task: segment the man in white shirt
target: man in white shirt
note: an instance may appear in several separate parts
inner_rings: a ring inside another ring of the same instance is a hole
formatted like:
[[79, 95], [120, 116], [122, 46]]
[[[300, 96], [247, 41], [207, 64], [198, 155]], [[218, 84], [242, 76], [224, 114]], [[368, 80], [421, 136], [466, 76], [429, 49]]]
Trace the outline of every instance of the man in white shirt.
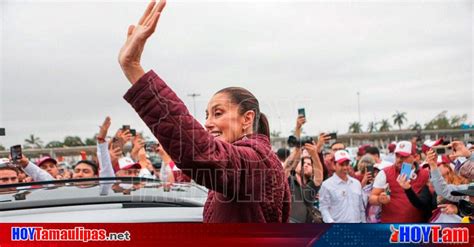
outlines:
[[342, 150], [335, 152], [335, 172], [330, 178], [323, 182], [319, 192], [320, 206], [319, 208], [322, 214], [324, 223], [366, 223], [365, 210], [365, 206], [363, 200], [361, 184], [358, 180], [348, 175], [350, 170], [350, 157], [347, 151]]
[[[31, 162], [23, 155], [21, 159], [17, 161], [17, 164], [21, 166], [26, 174], [31, 177], [35, 181], [48, 181], [55, 180], [49, 173], [35, 165], [35, 164]], [[18, 174], [18, 168], [17, 168], [9, 164], [13, 163], [10, 159], [2, 159], [0, 162], [1, 163], [0, 170], [0, 184], [8, 184], [19, 183]]]

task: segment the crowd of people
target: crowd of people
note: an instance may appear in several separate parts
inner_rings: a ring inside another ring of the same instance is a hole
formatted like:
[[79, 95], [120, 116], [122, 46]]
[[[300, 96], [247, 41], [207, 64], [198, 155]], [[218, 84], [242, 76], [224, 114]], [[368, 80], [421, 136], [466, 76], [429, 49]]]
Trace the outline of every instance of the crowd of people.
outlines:
[[[57, 159], [44, 155], [38, 158], [35, 163], [23, 154], [20, 159], [13, 159], [13, 157], [3, 158], [0, 159], [0, 185], [5, 184], [58, 180], [105, 177], [140, 177], [154, 179], [159, 179], [168, 183], [181, 182], [188, 182], [191, 180], [183, 174], [179, 170], [166, 152], [158, 142], [150, 142], [146, 143], [141, 135], [134, 133], [129, 129], [120, 128], [113, 137], [106, 137], [111, 124], [111, 120], [108, 116], [100, 127], [99, 132], [96, 137], [97, 141], [97, 151], [95, 155], [91, 155], [89, 160], [86, 155], [81, 153], [82, 160], [78, 161], [71, 167], [61, 164]], [[161, 163], [153, 165], [149, 158], [152, 153], [159, 155], [161, 159]], [[125, 152], [125, 145], [131, 144], [132, 147], [130, 152]]]
[[[391, 142], [382, 154], [378, 147], [367, 144], [359, 146], [356, 157], [351, 157], [344, 144], [332, 139], [328, 134], [322, 133], [315, 141], [303, 143], [290, 149], [280, 148], [275, 152], [281, 163], [289, 187], [291, 204], [289, 221], [297, 223], [377, 223], [400, 222], [433, 222], [450, 223], [461, 222], [465, 216], [473, 216], [474, 195], [473, 186], [468, 184], [474, 180], [474, 148], [472, 144], [466, 145], [461, 141], [446, 142], [441, 139], [434, 141], [428, 140], [421, 144], [415, 137], [411, 141]], [[143, 136], [134, 133], [129, 129], [119, 129], [112, 138], [108, 136], [111, 120], [108, 116], [101, 126], [97, 135], [97, 153], [89, 159], [80, 160], [70, 169], [61, 165], [56, 159], [45, 155], [33, 162], [24, 155], [18, 160], [3, 157], [0, 162], [0, 184], [24, 183], [28, 182], [101, 177], [139, 177], [163, 180], [171, 184], [178, 182], [190, 182], [191, 178], [183, 173], [158, 142], [145, 142]], [[445, 155], [437, 155], [433, 148], [442, 145], [452, 148], [452, 153]], [[302, 126], [307, 122], [305, 116], [298, 116], [295, 134], [300, 138]], [[161, 158], [162, 162], [161, 166], [153, 165], [149, 158], [150, 153], [157, 153]], [[408, 174], [401, 174], [403, 164], [410, 164], [412, 171]], [[131, 152], [125, 153], [124, 146], [131, 143]]]
[[[291, 220], [295, 222], [355, 223], [426, 222], [454, 223], [468, 220], [474, 216], [474, 184], [468, 185], [474, 178], [474, 148], [471, 143], [466, 145], [460, 141], [426, 140], [422, 145], [416, 137], [409, 141], [390, 142], [385, 154], [381, 154], [379, 148], [368, 144], [359, 146], [356, 158], [351, 157], [344, 144], [333, 140], [331, 144], [329, 135], [322, 133], [316, 142], [305, 144], [290, 150], [283, 148], [277, 152], [291, 184], [292, 201]], [[298, 139], [302, 127], [306, 120], [305, 116], [298, 116], [295, 133]], [[408, 166], [408, 173], [401, 172], [403, 166]], [[437, 154], [449, 150], [444, 155]]]
[[[417, 139], [389, 144], [389, 154], [383, 155], [377, 146], [361, 145], [355, 159], [348, 153], [345, 144], [333, 139], [332, 135], [321, 133], [315, 142], [307, 138], [300, 138], [302, 126], [307, 122], [305, 116], [298, 116], [295, 134], [300, 140], [291, 150], [283, 149], [276, 152], [271, 148], [269, 121], [260, 110], [259, 100], [249, 91], [239, 87], [230, 87], [219, 90], [209, 101], [206, 112], [206, 121], [203, 127], [191, 114], [183, 102], [165, 81], [152, 70], [145, 72], [141, 64], [141, 56], [148, 38], [154, 33], [166, 4], [164, 0], [157, 2], [151, 1], [136, 25], [130, 25], [127, 32], [127, 39], [119, 54], [119, 63], [125, 76], [132, 85], [123, 97], [150, 129], [158, 141], [154, 149], [162, 157], [163, 163], [159, 172], [151, 163], [142, 136], [133, 134], [128, 128], [121, 128], [111, 140], [106, 137], [112, 120], [106, 117], [97, 137], [97, 159], [78, 161], [71, 174], [60, 172], [57, 161], [50, 157], [44, 157], [35, 164], [26, 157], [5, 161], [15, 165], [3, 165], [0, 169], [0, 183], [13, 183], [56, 179], [125, 176], [136, 176], [160, 179], [166, 183], [191, 180], [209, 189], [208, 197], [203, 210], [203, 222], [208, 223], [227, 223], [231, 222], [274, 223], [296, 222], [309, 223], [362, 223], [467, 222], [474, 217], [474, 185], [468, 185], [474, 178], [474, 150], [460, 141], [445, 142], [441, 140], [425, 141], [419, 153]], [[439, 144], [448, 147], [452, 152], [444, 156], [434, 151]], [[124, 155], [124, 144], [132, 142], [132, 149], [129, 155]]]

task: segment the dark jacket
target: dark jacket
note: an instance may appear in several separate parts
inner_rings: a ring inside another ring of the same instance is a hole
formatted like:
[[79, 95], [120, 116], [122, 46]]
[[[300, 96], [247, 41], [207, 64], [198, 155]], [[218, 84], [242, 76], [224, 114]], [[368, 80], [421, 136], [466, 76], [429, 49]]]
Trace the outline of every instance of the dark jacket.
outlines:
[[290, 198], [289, 187], [280, 162], [277, 157], [271, 149], [270, 141], [267, 136], [256, 134], [246, 137], [233, 143], [229, 143], [216, 139], [205, 130], [189, 113], [185, 105], [164, 81], [153, 72], [149, 71], [137, 82], [130, 88], [124, 97], [141, 117], [179, 168], [188, 176], [210, 190], [204, 209], [204, 222], [288, 222], [290, 207]]

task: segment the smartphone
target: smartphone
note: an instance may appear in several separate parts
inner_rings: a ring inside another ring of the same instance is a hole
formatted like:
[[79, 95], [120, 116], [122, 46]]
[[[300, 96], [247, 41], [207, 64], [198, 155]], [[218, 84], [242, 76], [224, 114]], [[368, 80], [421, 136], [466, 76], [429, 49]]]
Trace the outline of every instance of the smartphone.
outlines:
[[134, 129], [130, 129], [130, 132], [132, 136], [136, 136], [136, 130]]
[[305, 108], [299, 108], [298, 111], [298, 116], [301, 116], [306, 117], [305, 112]]
[[407, 180], [410, 180], [411, 176], [412, 169], [412, 165], [408, 163], [403, 163], [401, 168], [400, 175], [406, 175]]
[[130, 129], [130, 125], [123, 125], [122, 128], [123, 131], [129, 130]]
[[22, 149], [21, 145], [15, 145], [10, 148], [10, 153], [13, 161], [16, 161], [21, 160], [22, 156]]
[[331, 140], [336, 140], [337, 138], [337, 133], [334, 132], [332, 133], [327, 134], [330, 136]]
[[156, 152], [156, 148], [160, 145], [158, 143], [154, 142], [146, 142], [145, 144], [145, 148], [146, 152]]
[[434, 147], [433, 148], [433, 149], [437, 155], [450, 155], [453, 151], [451, 146], [436, 146]]
[[367, 165], [367, 172], [371, 173], [372, 177], [374, 174], [374, 166], [372, 165]]

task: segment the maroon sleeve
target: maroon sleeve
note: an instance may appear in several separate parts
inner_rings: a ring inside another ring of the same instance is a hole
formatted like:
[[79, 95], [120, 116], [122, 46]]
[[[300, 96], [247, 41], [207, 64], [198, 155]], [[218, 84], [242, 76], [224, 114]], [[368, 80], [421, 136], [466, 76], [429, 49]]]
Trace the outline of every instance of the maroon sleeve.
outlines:
[[252, 183], [252, 179], [241, 179], [249, 175], [242, 170], [248, 169], [263, 170], [266, 163], [261, 161], [265, 159], [264, 154], [258, 153], [252, 147], [238, 146], [216, 139], [205, 130], [198, 121], [193, 118], [184, 104], [180, 99], [162, 79], [152, 71], [149, 71], [127, 91], [124, 97], [132, 106], [160, 142], [164, 149], [183, 172], [198, 183], [218, 192], [226, 194], [238, 192], [239, 188], [251, 189], [251, 186], [245, 186], [241, 183]]

